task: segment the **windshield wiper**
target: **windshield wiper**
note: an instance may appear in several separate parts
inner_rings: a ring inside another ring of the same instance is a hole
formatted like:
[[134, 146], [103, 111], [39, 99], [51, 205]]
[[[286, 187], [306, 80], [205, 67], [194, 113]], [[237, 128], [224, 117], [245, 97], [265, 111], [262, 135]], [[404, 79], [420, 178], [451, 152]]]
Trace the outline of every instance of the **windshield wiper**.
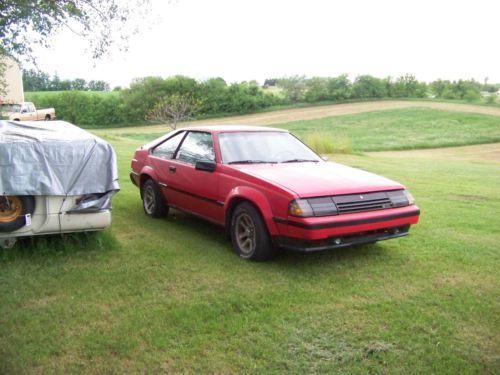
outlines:
[[318, 160], [310, 159], [303, 159], [295, 158], [297, 159], [292, 159], [283, 161], [280, 163], [286, 163], [303, 162], [315, 162], [315, 163], [319, 162]]
[[227, 164], [254, 164], [271, 163], [277, 163], [273, 161], [255, 160], [240, 160], [236, 161], [232, 161]]

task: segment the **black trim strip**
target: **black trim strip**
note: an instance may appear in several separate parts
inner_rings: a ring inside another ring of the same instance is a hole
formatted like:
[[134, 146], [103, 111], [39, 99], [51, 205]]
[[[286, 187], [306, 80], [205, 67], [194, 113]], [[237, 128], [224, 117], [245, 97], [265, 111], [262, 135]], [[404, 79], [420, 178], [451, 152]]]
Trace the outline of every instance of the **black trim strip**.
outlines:
[[409, 217], [416, 216], [420, 215], [420, 210], [416, 210], [416, 211], [373, 218], [367, 219], [362, 219], [345, 221], [335, 222], [316, 224], [309, 224], [292, 221], [279, 217], [273, 217], [273, 221], [279, 223], [306, 229], [323, 229], [341, 227], [357, 225], [373, 223], [386, 221]]
[[224, 207], [224, 202], [222, 202], [208, 198], [195, 194], [185, 191], [184, 190], [172, 187], [173, 186], [162, 185], [163, 188], [170, 189], [177, 192], [193, 197], [206, 202], [211, 203], [220, 207]]

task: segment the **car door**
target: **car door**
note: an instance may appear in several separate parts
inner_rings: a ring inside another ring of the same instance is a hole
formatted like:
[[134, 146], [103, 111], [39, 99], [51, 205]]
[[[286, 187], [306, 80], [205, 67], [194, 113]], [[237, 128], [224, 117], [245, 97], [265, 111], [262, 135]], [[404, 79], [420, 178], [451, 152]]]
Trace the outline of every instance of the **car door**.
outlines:
[[166, 188], [170, 183], [171, 178], [173, 177], [170, 169], [172, 160], [181, 142], [186, 135], [186, 131], [181, 131], [176, 133], [155, 147], [150, 151], [149, 162], [150, 165], [157, 177], [157, 182], [164, 197], [170, 206], [178, 206], [179, 202], [176, 201], [176, 195], [172, 195], [170, 190]]
[[211, 171], [196, 169], [197, 162], [207, 162], [216, 166], [216, 161], [213, 136], [210, 132], [196, 131], [189, 131], [183, 140], [174, 157], [170, 162], [167, 181], [168, 196], [175, 202], [179, 208], [220, 224], [224, 223], [223, 203], [218, 195], [218, 173], [217, 169]]
[[21, 114], [20, 116], [22, 121], [35, 121], [36, 119], [36, 114], [29, 105], [31, 103], [24, 103], [21, 108]]

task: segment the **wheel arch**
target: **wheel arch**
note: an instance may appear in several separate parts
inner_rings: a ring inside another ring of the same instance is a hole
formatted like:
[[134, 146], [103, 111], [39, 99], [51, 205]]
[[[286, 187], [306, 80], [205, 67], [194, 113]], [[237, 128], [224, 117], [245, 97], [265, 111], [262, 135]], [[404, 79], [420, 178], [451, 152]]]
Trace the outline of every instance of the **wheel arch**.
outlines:
[[155, 171], [151, 168], [149, 167], [144, 167], [139, 176], [139, 186], [141, 198], [142, 200], [143, 194], [142, 188], [144, 184], [148, 179], [152, 179], [156, 181], [158, 181], [157, 175]]
[[268, 200], [263, 193], [256, 189], [248, 187], [238, 187], [233, 189], [227, 197], [225, 204], [225, 226], [226, 234], [230, 234], [230, 226], [232, 214], [237, 206], [243, 202], [248, 202], [254, 206], [257, 209], [265, 223], [269, 233], [272, 236], [279, 234], [276, 226], [273, 220], [273, 215], [271, 207]]

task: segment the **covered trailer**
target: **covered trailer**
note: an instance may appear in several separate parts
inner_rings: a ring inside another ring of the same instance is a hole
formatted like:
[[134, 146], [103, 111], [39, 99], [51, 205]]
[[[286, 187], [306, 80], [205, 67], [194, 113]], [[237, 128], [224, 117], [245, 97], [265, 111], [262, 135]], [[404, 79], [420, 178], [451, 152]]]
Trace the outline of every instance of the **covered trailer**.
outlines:
[[111, 203], [113, 195], [119, 191], [118, 177], [115, 152], [110, 144], [86, 131], [64, 121], [53, 121], [48, 123], [0, 121], [0, 247], [11, 247], [17, 238], [35, 235], [100, 230], [107, 228], [111, 223]]

